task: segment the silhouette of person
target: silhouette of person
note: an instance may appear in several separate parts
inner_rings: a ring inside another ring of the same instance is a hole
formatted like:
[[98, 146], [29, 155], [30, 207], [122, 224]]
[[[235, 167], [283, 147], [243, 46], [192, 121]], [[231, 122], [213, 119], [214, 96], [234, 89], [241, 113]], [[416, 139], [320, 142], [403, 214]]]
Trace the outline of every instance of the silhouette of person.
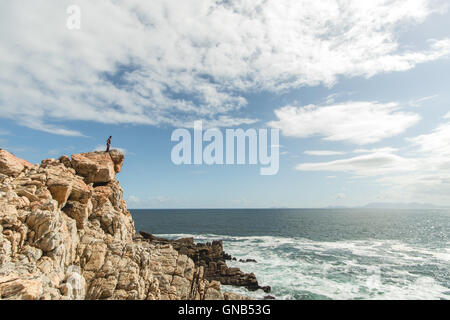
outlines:
[[107, 147], [106, 152], [109, 152], [110, 151], [111, 143], [112, 136], [110, 136], [107, 140], [106, 145], [107, 143]]

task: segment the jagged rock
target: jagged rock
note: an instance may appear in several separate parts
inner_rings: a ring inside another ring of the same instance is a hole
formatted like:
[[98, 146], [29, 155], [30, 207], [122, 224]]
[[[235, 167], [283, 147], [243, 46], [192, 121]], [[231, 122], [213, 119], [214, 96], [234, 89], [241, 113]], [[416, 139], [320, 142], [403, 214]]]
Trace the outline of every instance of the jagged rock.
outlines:
[[48, 191], [49, 190], [51, 194], [53, 199], [55, 199], [58, 203], [60, 208], [64, 207], [69, 197], [72, 190], [72, 186], [69, 184], [53, 184], [55, 185], [48, 186]]
[[10, 276], [6, 277], [0, 277], [0, 299], [9, 299], [32, 300], [37, 300], [42, 294], [42, 282], [38, 280], [34, 279], [24, 279], [23, 279]]
[[234, 300], [232, 301], [239, 300], [248, 300], [250, 299], [246, 297], [241, 295], [228, 292], [226, 292], [222, 295], [224, 295], [224, 300]]
[[83, 229], [87, 222], [90, 214], [92, 213], [93, 207], [92, 203], [90, 199], [89, 199], [84, 203], [83, 203], [75, 201], [69, 201], [64, 207], [63, 211], [70, 217], [74, 219], [75, 219], [77, 226], [78, 229]]
[[121, 170], [124, 159], [124, 155], [115, 149], [109, 152], [95, 152], [72, 155], [72, 166], [78, 174], [85, 178], [86, 183], [93, 183], [95, 184], [112, 182], [115, 178], [115, 174], [120, 172]]
[[52, 196], [58, 203], [60, 208], [64, 207], [72, 191], [73, 181], [75, 178], [73, 172], [69, 169], [68, 169], [63, 165], [58, 162], [58, 163], [52, 166], [48, 166], [46, 172], [47, 177], [46, 184]]
[[41, 161], [41, 166], [42, 168], [46, 168], [52, 166], [56, 166], [60, 164], [59, 160], [57, 160], [53, 158], [48, 158], [50, 159], [45, 159]]
[[15, 177], [19, 175], [25, 168], [31, 168], [32, 164], [22, 159], [20, 159], [16, 157], [7, 151], [5, 150], [0, 150], [0, 173], [5, 175], [7, 176], [11, 176]]
[[66, 167], [68, 168], [72, 168], [72, 166], [70, 158], [68, 156], [64, 155], [65, 156], [62, 156], [57, 160], [61, 163]]
[[93, 188], [92, 185], [86, 185], [82, 178], [78, 176], [75, 176], [75, 179], [72, 180], [72, 191], [70, 195], [70, 200], [83, 202], [83, 203], [87, 202], [87, 199], [92, 199], [93, 192]]
[[260, 289], [264, 291], [266, 293], [270, 293], [271, 291], [271, 287], [269, 286], [264, 286], [257, 288]]
[[109, 154], [114, 164], [114, 169], [116, 173], [120, 173], [121, 172], [124, 160], [124, 154], [118, 150], [111, 150], [110, 149]]
[[[145, 239], [151, 243], [160, 243], [169, 244], [181, 254], [186, 255], [193, 260], [197, 267], [204, 267], [204, 278], [211, 281], [218, 281], [224, 285], [242, 286], [251, 291], [255, 291], [261, 289], [268, 294], [272, 289], [268, 286], [263, 287], [259, 285], [255, 275], [253, 273], [247, 274], [243, 272], [238, 268], [232, 268], [228, 267], [225, 261], [233, 259], [230, 255], [224, 252], [222, 240], [204, 244], [200, 243], [195, 244], [193, 238], [184, 238], [176, 240], [171, 240], [157, 237], [148, 233], [141, 231], [140, 235]], [[252, 259], [248, 259], [244, 262], [257, 262]]]
[[199, 266], [188, 256], [174, 249], [170, 243], [152, 243], [136, 236], [132, 218], [123, 199], [123, 191], [115, 176], [121, 169], [124, 158], [122, 153], [113, 150], [109, 153], [96, 152], [72, 156], [70, 164], [67, 157], [44, 160], [41, 165], [29, 166], [18, 158], [8, 162], [8, 170], [3, 169], [0, 178], [0, 299], [148, 299], [224, 299], [219, 282], [209, 281], [204, 266]]

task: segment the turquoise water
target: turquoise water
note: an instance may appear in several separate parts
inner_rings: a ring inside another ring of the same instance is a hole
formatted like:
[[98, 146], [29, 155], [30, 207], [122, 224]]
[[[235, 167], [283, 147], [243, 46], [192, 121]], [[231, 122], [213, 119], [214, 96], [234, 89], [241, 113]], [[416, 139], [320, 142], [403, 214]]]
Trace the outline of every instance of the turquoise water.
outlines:
[[[276, 209], [256, 210], [131, 210], [137, 230], [172, 238], [192, 236], [202, 242], [220, 239], [224, 241], [225, 251], [238, 258], [255, 258], [259, 263], [228, 262], [231, 266], [236, 266], [247, 272], [254, 272], [262, 285], [271, 285], [272, 295], [279, 299], [450, 299], [450, 210], [382, 210], [360, 209]], [[250, 295], [256, 298], [264, 298], [264, 292], [249, 292], [241, 288], [225, 287], [225, 290]]]

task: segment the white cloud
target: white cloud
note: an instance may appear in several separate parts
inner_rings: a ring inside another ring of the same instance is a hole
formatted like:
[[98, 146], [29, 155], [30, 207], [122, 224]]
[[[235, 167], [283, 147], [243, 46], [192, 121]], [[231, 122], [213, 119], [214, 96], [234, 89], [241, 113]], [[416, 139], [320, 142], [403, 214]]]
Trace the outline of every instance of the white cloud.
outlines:
[[139, 197], [132, 195], [128, 197], [128, 200], [129, 204], [138, 204], [142, 201], [141, 200]]
[[171, 205], [178, 204], [178, 203], [177, 199], [174, 199], [170, 197], [161, 195], [154, 197], [146, 197], [142, 198], [138, 196], [135, 195], [131, 195], [127, 197], [127, 204], [129, 208], [138, 209], [160, 208], [164, 208], [165, 207], [170, 203]]
[[296, 170], [303, 171], [320, 171], [343, 172], [364, 176], [378, 176], [395, 172], [395, 173], [414, 170], [417, 168], [418, 164], [417, 160], [404, 158], [390, 153], [374, 153], [372, 154], [364, 155], [355, 157], [327, 162], [309, 163], [304, 163], [296, 166]]
[[391, 103], [383, 104], [376, 102], [349, 102], [340, 104], [328, 106], [324, 106], [308, 105], [303, 107], [286, 106], [274, 111], [279, 121], [272, 121], [268, 125], [281, 129], [284, 135], [288, 136], [304, 138], [314, 136], [321, 136], [324, 140], [331, 141], [346, 141], [361, 145], [366, 144], [374, 143], [386, 138], [400, 134], [420, 120], [420, 115], [413, 113], [400, 111], [400, 106], [396, 103]]
[[448, 195], [450, 192], [450, 172], [448, 171], [430, 172], [413, 172], [402, 175], [396, 175], [380, 177], [377, 182], [382, 185], [387, 192], [388, 199], [392, 201], [413, 202], [423, 202], [432, 203], [436, 205], [450, 205], [450, 201]]
[[419, 151], [436, 156], [450, 156], [450, 121], [449, 123], [443, 124], [439, 126], [430, 133], [413, 138], [409, 139], [413, 144], [419, 147]]
[[307, 163], [298, 164], [295, 169], [301, 171], [343, 172], [353, 175], [351, 179], [372, 178], [374, 185], [382, 186], [384, 195], [383, 199], [396, 202], [427, 202], [439, 205], [450, 205], [450, 200], [448, 196], [450, 192], [450, 149], [448, 140], [450, 136], [450, 122], [440, 125], [429, 133], [408, 139], [416, 149], [412, 151], [415, 157], [404, 157], [393, 153], [400, 151], [391, 147], [368, 149], [359, 149], [352, 152], [363, 154], [354, 157], [325, 162]]
[[414, 100], [411, 100], [409, 103], [410, 106], [415, 107], [420, 107], [426, 102], [434, 100], [440, 96], [437, 95], [431, 95], [433, 96], [429, 96]]
[[335, 151], [321, 150], [314, 150], [308, 151], [310, 150], [306, 151], [305, 150], [304, 154], [315, 156], [328, 156], [339, 155], [343, 155], [346, 153], [344, 152]]
[[304, 86], [333, 85], [339, 77], [370, 76], [386, 72], [408, 70], [421, 63], [442, 58], [450, 53], [450, 39], [431, 40], [427, 50], [402, 47], [397, 40], [399, 28], [421, 23], [436, 11], [429, 0], [368, 1], [248, 0], [221, 1], [207, 0], [180, 1], [176, 0], [162, 0], [144, 1], [132, 0], [76, 1], [81, 8], [82, 30], [70, 32], [66, 27], [66, 8], [73, 2], [65, 0], [45, 0], [25, 1], [3, 0], [0, 6], [0, 116], [38, 130], [65, 135], [83, 135], [79, 131], [63, 128], [63, 121], [93, 121], [105, 123], [127, 123], [153, 125], [168, 124], [178, 126], [197, 120], [211, 121], [216, 125], [237, 125], [256, 121], [239, 115], [248, 102], [244, 97], [247, 92], [269, 91], [274, 92]]
[[358, 154], [365, 153], [393, 153], [399, 150], [396, 148], [389, 147], [385, 147], [383, 148], [363, 149], [357, 149], [352, 152], [356, 153], [360, 153]]
[[347, 198], [347, 195], [344, 193], [338, 193], [335, 197], [336, 200], [343, 200]]
[[[213, 128], [228, 127], [233, 127], [241, 125], [251, 125], [259, 121], [255, 119], [246, 118], [242, 118], [227, 116], [219, 116], [215, 119], [211, 119], [203, 120], [203, 129]], [[194, 122], [195, 118], [193, 118], [186, 123], [186, 119], [178, 119], [174, 118], [171, 122], [173, 126], [177, 127], [194, 128]]]
[[324, 103], [328, 105], [335, 104], [336, 104], [337, 100], [349, 100], [349, 97], [353, 95], [356, 92], [337, 92], [327, 96], [324, 100], [323, 98]]
[[[27, 116], [22, 119], [19, 119], [18, 122], [19, 124], [24, 125], [30, 128], [53, 134], [68, 136], [84, 136], [81, 132], [74, 130], [70, 130], [63, 128], [50, 124], [42, 122], [42, 119], [34, 119], [30, 117]], [[71, 119], [66, 119], [69, 120]]]

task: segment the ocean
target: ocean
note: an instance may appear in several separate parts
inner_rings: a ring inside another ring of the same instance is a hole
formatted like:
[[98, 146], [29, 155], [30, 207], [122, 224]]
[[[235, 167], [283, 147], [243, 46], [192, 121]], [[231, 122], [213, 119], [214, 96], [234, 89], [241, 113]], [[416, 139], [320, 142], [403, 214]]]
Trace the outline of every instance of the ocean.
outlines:
[[[196, 241], [203, 242], [215, 240], [223, 240], [225, 251], [238, 259], [255, 259], [257, 263], [226, 262], [230, 266], [240, 267], [243, 272], [254, 272], [261, 286], [272, 286], [271, 295], [278, 299], [306, 300], [311, 299], [387, 299], [391, 300], [406, 299], [450, 299], [450, 210], [402, 210], [368, 209], [188, 209], [182, 210], [131, 210], [137, 231], [144, 231], [166, 238], [194, 237]], [[223, 286], [223, 290], [238, 293], [261, 299], [268, 295], [261, 291], [249, 292], [243, 288]]]

